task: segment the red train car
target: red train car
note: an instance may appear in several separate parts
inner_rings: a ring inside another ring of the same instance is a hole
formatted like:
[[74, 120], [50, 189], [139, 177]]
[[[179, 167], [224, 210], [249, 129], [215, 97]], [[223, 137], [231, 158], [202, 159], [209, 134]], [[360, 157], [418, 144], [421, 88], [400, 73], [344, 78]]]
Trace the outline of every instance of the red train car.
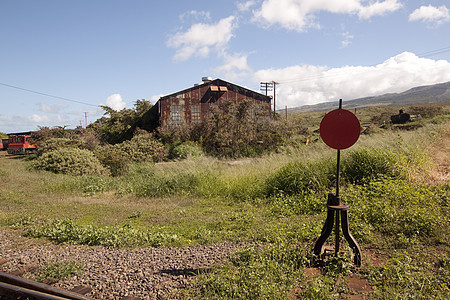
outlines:
[[37, 149], [35, 145], [30, 144], [28, 141], [31, 135], [31, 132], [21, 132], [19, 133], [12, 133], [8, 134], [9, 138], [9, 143], [7, 147], [7, 153], [12, 155], [21, 154], [30, 154], [36, 152]]
[[1, 138], [0, 149], [1, 150], [7, 150], [7, 149], [9, 142], [9, 138], [3, 138], [2, 140]]

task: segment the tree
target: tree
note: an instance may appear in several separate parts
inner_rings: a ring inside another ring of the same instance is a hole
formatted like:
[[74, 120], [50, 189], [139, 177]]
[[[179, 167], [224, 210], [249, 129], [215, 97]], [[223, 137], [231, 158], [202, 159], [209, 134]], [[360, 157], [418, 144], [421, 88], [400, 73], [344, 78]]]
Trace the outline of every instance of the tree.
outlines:
[[102, 141], [112, 144], [116, 144], [132, 138], [140, 119], [152, 106], [150, 102], [144, 99], [135, 101], [134, 109], [123, 109], [118, 111], [108, 106], [100, 106], [105, 111], [104, 116], [94, 122], [91, 126], [98, 134]]

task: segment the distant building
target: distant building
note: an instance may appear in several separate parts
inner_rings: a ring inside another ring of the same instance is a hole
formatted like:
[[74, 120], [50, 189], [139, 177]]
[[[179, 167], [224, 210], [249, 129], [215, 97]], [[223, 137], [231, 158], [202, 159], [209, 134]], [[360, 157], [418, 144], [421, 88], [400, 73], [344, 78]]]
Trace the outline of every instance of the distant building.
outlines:
[[271, 97], [262, 94], [220, 79], [213, 80], [209, 77], [202, 77], [203, 83], [194, 85], [193, 87], [161, 97], [157, 102], [143, 117], [139, 126], [144, 129], [152, 131], [159, 126], [167, 128], [169, 127], [199, 123], [209, 115], [211, 104], [220, 101], [231, 101], [237, 104], [247, 100], [253, 101], [262, 105], [269, 115], [271, 108]]

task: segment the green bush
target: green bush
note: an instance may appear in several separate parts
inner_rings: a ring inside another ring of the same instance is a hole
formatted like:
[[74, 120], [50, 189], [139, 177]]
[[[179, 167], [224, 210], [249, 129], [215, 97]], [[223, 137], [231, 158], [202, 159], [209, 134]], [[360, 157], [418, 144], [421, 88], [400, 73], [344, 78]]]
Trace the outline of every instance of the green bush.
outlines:
[[79, 139], [65, 138], [52, 138], [45, 140], [45, 142], [42, 142], [41, 146], [40, 146], [38, 151], [38, 155], [42, 155], [45, 153], [59, 149], [66, 148], [71, 148], [84, 149], [84, 143], [83, 141]]
[[220, 157], [239, 157], [258, 156], [264, 153], [270, 152], [275, 150], [284, 143], [287, 138], [287, 131], [283, 131], [284, 124], [271, 120], [266, 110], [262, 106], [256, 105], [250, 101], [246, 101], [236, 104], [231, 101], [220, 101], [216, 104], [212, 105], [209, 117], [198, 126], [198, 140], [201, 144], [205, 152]]
[[95, 151], [95, 155], [101, 163], [104, 166], [109, 169], [111, 176], [119, 176], [124, 175], [128, 172], [129, 168], [130, 161], [127, 156], [119, 150], [119, 147], [111, 146], [103, 146], [105, 147], [100, 147]]
[[156, 162], [164, 160], [167, 156], [167, 151], [163, 144], [156, 139], [151, 134], [147, 133], [140, 133], [136, 135], [130, 140], [122, 142], [122, 143], [111, 146], [114, 151], [121, 153], [129, 160], [135, 162]]
[[[360, 186], [349, 187], [344, 193], [344, 198], [352, 207], [352, 224], [368, 224], [371, 228], [388, 236], [393, 236], [400, 239], [421, 238], [427, 237], [444, 238], [441, 234], [445, 231], [441, 227], [446, 225], [446, 220], [448, 212], [448, 196], [449, 185], [445, 185], [441, 187], [428, 187], [408, 182], [404, 180], [395, 180], [382, 178]], [[370, 234], [369, 232], [362, 232], [363, 235]], [[362, 228], [370, 228], [363, 225]], [[356, 232], [355, 236], [360, 235]]]
[[365, 180], [369, 180], [379, 176], [398, 177], [401, 175], [402, 169], [398, 159], [398, 154], [384, 150], [372, 148], [364, 148], [348, 153], [342, 161], [341, 176], [344, 181], [354, 184], [363, 182]]
[[[39, 148], [46, 148], [47, 151], [54, 150], [60, 146], [76, 147], [84, 149], [93, 150], [98, 146], [100, 142], [93, 130], [80, 128], [74, 129], [67, 129], [63, 127], [59, 127], [51, 129], [47, 127], [40, 127], [40, 129], [31, 133], [30, 143], [35, 145]], [[69, 144], [74, 143], [73, 146]]]
[[304, 164], [300, 162], [295, 162], [287, 164], [270, 176], [266, 181], [266, 192], [267, 196], [278, 195], [287, 195], [289, 196], [314, 192], [322, 191], [328, 188], [332, 182], [335, 176], [335, 167], [333, 161], [325, 159], [325, 160]]
[[185, 159], [189, 157], [198, 157], [203, 155], [203, 152], [201, 148], [196, 143], [187, 141], [189, 142], [185, 142], [178, 144], [171, 149], [170, 154], [171, 158], [178, 158]]
[[62, 148], [45, 153], [32, 162], [31, 163], [32, 168], [39, 170], [51, 171], [51, 172], [60, 174], [77, 175], [108, 175], [108, 170], [103, 167], [98, 159], [97, 159], [91, 151], [75, 148]]

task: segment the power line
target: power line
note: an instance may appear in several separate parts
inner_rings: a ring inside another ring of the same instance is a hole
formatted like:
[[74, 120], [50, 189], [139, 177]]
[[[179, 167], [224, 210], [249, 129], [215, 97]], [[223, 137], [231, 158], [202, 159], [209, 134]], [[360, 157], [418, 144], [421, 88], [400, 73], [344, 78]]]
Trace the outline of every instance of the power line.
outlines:
[[41, 95], [50, 97], [67, 101], [91, 106], [98, 107], [98, 105], [94, 105], [89, 103], [84, 102], [66, 98], [52, 95], [36, 91], [24, 88], [11, 85], [3, 83], [0, 82], [0, 85], [25, 91]]
[[417, 56], [421, 56], [425, 57], [432, 56], [448, 52], [450, 51], [450, 47], [445, 47], [443, 48], [442, 48], [426, 52], [417, 54]]

